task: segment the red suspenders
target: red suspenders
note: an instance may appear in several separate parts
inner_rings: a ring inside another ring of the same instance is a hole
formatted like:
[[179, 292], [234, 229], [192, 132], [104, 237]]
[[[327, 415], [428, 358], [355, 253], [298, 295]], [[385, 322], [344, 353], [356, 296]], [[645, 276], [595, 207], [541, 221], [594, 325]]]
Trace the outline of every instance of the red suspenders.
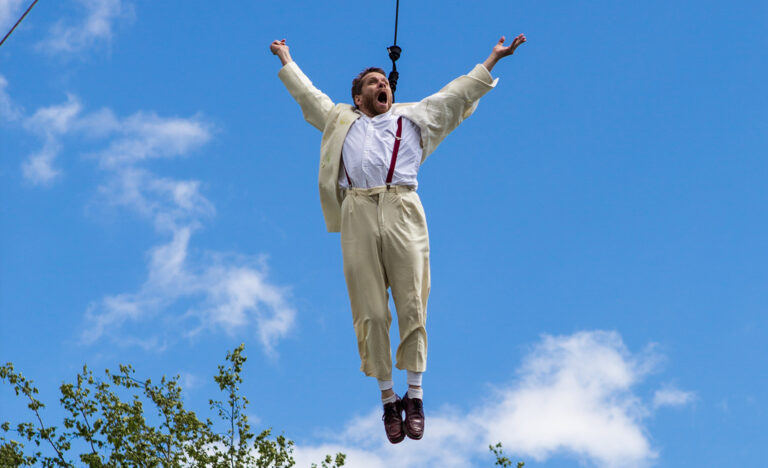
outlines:
[[[386, 184], [388, 191], [392, 181], [393, 176], [400, 144], [402, 132], [402, 117], [399, 117], [397, 121], [397, 128], [391, 161], [386, 180]], [[351, 180], [342, 159], [342, 163], [349, 187], [353, 187], [352, 186]]]
[[341, 162], [343, 167], [344, 167], [344, 171], [348, 182], [348, 185], [351, 189], [352, 185], [352, 184], [348, 173], [344, 164], [343, 157]]
[[397, 129], [391, 161], [390, 167], [387, 176], [386, 180], [387, 190], [389, 190], [392, 180], [393, 176], [400, 144], [402, 131], [402, 117], [399, 117], [397, 121]]

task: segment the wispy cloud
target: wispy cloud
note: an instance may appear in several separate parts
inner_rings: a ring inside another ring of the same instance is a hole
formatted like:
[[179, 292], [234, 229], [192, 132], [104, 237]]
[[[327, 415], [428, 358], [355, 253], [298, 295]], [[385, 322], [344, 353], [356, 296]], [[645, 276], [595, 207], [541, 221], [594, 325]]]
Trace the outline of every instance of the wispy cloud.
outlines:
[[663, 406], [684, 406], [694, 401], [696, 397], [695, 393], [678, 389], [673, 387], [668, 387], [657, 390], [655, 393], [653, 400], [653, 406], [656, 408]]
[[134, 9], [132, 4], [119, 0], [78, 0], [83, 13], [77, 20], [63, 19], [52, 26], [47, 37], [37, 44], [38, 49], [52, 54], [73, 53], [98, 45], [109, 45], [113, 37], [116, 24], [134, 19]]
[[59, 136], [68, 133], [73, 129], [73, 125], [82, 110], [82, 106], [78, 98], [71, 94], [67, 94], [67, 102], [62, 104], [45, 107], [39, 109], [30, 117], [26, 120], [24, 124], [27, 129], [33, 132], [49, 137]]
[[12, 100], [7, 91], [8, 83], [6, 78], [2, 75], [0, 75], [0, 122], [11, 122], [19, 119], [22, 115], [22, 111]]
[[44, 140], [43, 147], [37, 152], [30, 155], [22, 164], [22, 172], [25, 179], [33, 184], [49, 186], [61, 175], [61, 171], [54, 167], [55, 160], [59, 153], [61, 146], [58, 140], [63, 135], [71, 131], [76, 120], [82, 109], [80, 102], [74, 95], [68, 95], [67, 103], [40, 108], [31, 116], [24, 119], [23, 125], [25, 129], [39, 136]]
[[29, 182], [35, 185], [45, 186], [49, 186], [61, 175], [60, 171], [54, 168], [53, 163], [58, 154], [61, 146], [53, 140], [45, 141], [44, 146], [37, 152], [32, 154], [23, 162], [21, 167], [24, 178]]
[[556, 455], [570, 457], [582, 464], [604, 468], [650, 467], [659, 454], [651, 443], [643, 421], [661, 405], [643, 400], [634, 390], [655, 366], [658, 357], [650, 352], [630, 353], [616, 332], [586, 331], [567, 336], [544, 336], [524, 359], [517, 371], [517, 378], [509, 384], [498, 387], [491, 398], [473, 403], [471, 411], [465, 412], [450, 408], [430, 411], [427, 386], [427, 424], [424, 439], [418, 442], [407, 441], [397, 446], [390, 445], [384, 436], [379, 409], [345, 424], [346, 430], [339, 436], [317, 445], [298, 445], [297, 450], [297, 465], [304, 466], [326, 453], [346, 452], [349, 467], [386, 467], [396, 458], [400, 467], [440, 466], [445, 467], [487, 466], [492, 456], [487, 449], [490, 443], [502, 442], [506, 453], [512, 456], [541, 463]]
[[147, 252], [147, 276], [136, 291], [109, 295], [90, 304], [85, 314], [86, 323], [80, 338], [84, 344], [107, 338], [116, 344], [162, 350], [181, 337], [191, 337], [214, 329], [233, 334], [250, 330], [258, 339], [267, 354], [274, 355], [277, 342], [292, 329], [296, 313], [288, 302], [289, 291], [269, 281], [266, 261], [263, 257], [229, 253], [202, 251], [190, 247], [192, 236], [216, 215], [215, 205], [202, 194], [200, 181], [160, 176], [140, 165], [150, 159], [187, 157], [210, 141], [214, 127], [200, 115], [189, 117], [162, 117], [153, 112], [140, 112], [121, 118], [108, 108], [87, 112], [77, 96], [69, 95], [64, 103], [40, 108], [27, 118], [15, 106], [6, 92], [7, 81], [0, 75], [0, 111], [6, 116], [20, 119], [24, 130], [39, 137], [43, 143], [41, 149], [26, 158], [22, 165], [24, 179], [36, 185], [52, 185], [64, 172], [56, 167], [56, 160], [71, 141], [94, 148], [84, 153], [85, 158], [95, 161], [105, 177], [97, 188], [99, 203], [111, 209], [128, 210], [149, 222], [164, 240]]
[[[277, 342], [293, 328], [295, 312], [286, 299], [289, 291], [270, 283], [263, 260], [239, 255], [210, 254], [196, 261], [190, 261], [189, 243], [193, 229], [188, 226], [174, 229], [172, 241], [152, 249], [148, 263], [148, 275], [138, 292], [108, 296], [90, 306], [86, 314], [86, 328], [81, 337], [86, 344], [106, 337], [120, 344], [135, 344], [124, 341], [125, 337], [135, 335], [130, 333], [131, 325], [146, 325], [138, 335], [157, 338], [156, 343], [162, 343], [178, 337], [180, 333], [189, 337], [211, 330], [220, 330], [233, 335], [244, 330], [254, 330], [267, 355], [274, 355]], [[174, 304], [190, 301], [193, 305], [174, 313]], [[151, 332], [147, 327], [151, 323]]]
[[149, 171], [130, 166], [117, 168], [106, 181], [98, 189], [105, 202], [115, 207], [126, 208], [142, 216], [151, 222], [159, 232], [174, 234], [185, 228], [189, 230], [199, 227], [206, 220], [211, 218], [215, 213], [215, 206], [199, 192], [200, 182], [192, 180], [178, 180], [160, 177]]
[[105, 149], [97, 154], [102, 164], [108, 167], [133, 164], [145, 159], [181, 156], [209, 141], [211, 137], [209, 126], [202, 122], [199, 116], [191, 118], [162, 118], [153, 113], [138, 113], [124, 120], [119, 126], [121, 137], [115, 140]]
[[[137, 292], [110, 296], [92, 304], [86, 314], [87, 326], [82, 336], [84, 342], [91, 343], [105, 336], [120, 342], [127, 335], [126, 325], [149, 322], [162, 325], [148, 336], [163, 336], [172, 331], [193, 337], [205, 330], [218, 329], [230, 334], [254, 328], [266, 354], [274, 355], [276, 342], [288, 333], [294, 324], [295, 311], [286, 300], [287, 290], [271, 284], [267, 277], [266, 262], [258, 257], [212, 252], [195, 253], [190, 250], [190, 240], [194, 232], [215, 214], [215, 207], [200, 191], [200, 181], [160, 177], [136, 165], [150, 158], [181, 157], [207, 143], [211, 137], [211, 127], [199, 116], [188, 118], [162, 118], [153, 113], [137, 113], [125, 119], [106, 119], [116, 137], [103, 149], [93, 153], [102, 168], [112, 175], [98, 189], [107, 203], [129, 209], [151, 221], [157, 231], [172, 236], [169, 241], [154, 248], [149, 253], [147, 278]], [[109, 128], [97, 128], [98, 132], [108, 132]], [[175, 316], [168, 311], [181, 309]], [[182, 309], [181, 302], [191, 304]]]

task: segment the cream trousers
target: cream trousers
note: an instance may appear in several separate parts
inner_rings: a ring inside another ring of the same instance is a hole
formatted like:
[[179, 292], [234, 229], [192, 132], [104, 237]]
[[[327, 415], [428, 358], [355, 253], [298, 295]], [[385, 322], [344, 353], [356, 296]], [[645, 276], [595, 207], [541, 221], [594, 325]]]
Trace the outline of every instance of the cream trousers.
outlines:
[[388, 191], [385, 186], [369, 189], [347, 189], [342, 205], [341, 238], [344, 268], [361, 362], [361, 369], [366, 375], [385, 380], [392, 379], [392, 363], [389, 333], [392, 317], [389, 308], [388, 288], [391, 288], [398, 317], [400, 341], [396, 354], [396, 368], [418, 372], [425, 372], [427, 356], [426, 311], [430, 288], [429, 243], [425, 214], [416, 191], [404, 186], [392, 186]]

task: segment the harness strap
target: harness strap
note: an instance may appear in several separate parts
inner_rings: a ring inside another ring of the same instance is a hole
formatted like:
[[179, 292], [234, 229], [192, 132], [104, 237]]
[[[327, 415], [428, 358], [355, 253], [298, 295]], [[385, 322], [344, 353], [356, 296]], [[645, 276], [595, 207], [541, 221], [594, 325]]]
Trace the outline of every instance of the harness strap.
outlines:
[[386, 183], [387, 189], [389, 189], [392, 181], [398, 153], [401, 139], [402, 131], [402, 117], [399, 117], [397, 121], [397, 128], [393, 151], [391, 162], [387, 176]]

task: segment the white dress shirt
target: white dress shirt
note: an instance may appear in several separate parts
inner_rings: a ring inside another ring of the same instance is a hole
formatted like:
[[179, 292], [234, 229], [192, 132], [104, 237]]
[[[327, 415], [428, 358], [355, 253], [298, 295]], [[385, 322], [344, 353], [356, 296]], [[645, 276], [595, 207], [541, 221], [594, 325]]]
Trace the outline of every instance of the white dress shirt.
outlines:
[[[344, 141], [342, 152], [343, 163], [339, 172], [339, 185], [343, 188], [349, 188], [347, 173], [352, 183], [352, 187], [361, 188], [372, 188], [386, 185], [386, 177], [390, 166], [397, 128], [397, 116], [390, 111], [371, 118], [363, 114], [351, 125]], [[417, 187], [417, 175], [422, 158], [421, 137], [419, 127], [403, 116], [401, 140], [391, 185], [408, 185]]]

